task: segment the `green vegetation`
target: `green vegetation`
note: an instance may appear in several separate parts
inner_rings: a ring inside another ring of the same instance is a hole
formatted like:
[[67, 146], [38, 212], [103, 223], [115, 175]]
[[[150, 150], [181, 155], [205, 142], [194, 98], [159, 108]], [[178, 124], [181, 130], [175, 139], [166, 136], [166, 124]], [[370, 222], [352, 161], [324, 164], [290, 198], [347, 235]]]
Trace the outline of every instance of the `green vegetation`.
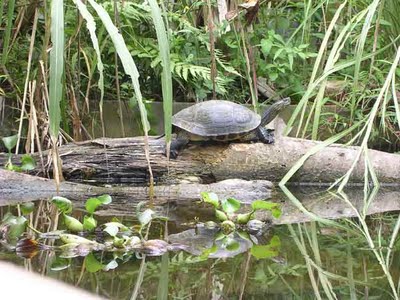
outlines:
[[[90, 99], [100, 98], [99, 108], [101, 117], [103, 93], [107, 99], [129, 100], [132, 106], [138, 105], [141, 113], [143, 133], [147, 133], [149, 129], [144, 101], [164, 101], [166, 131], [169, 140], [172, 101], [190, 101], [208, 99], [215, 93], [218, 98], [242, 102], [250, 102], [257, 106], [259, 102], [289, 95], [298, 105], [287, 127], [298, 124], [292, 134], [318, 139], [334, 134], [361, 122], [358, 127], [340, 140], [361, 144], [373, 140], [375, 145], [393, 143], [392, 150], [396, 148], [400, 111], [397, 104], [397, 92], [399, 22], [395, 16], [399, 9], [394, 0], [369, 2], [313, 1], [259, 2], [259, 7], [250, 5], [242, 7], [231, 3], [226, 17], [218, 16], [217, 2], [211, 1], [209, 8], [206, 1], [184, 1], [158, 6], [157, 1], [120, 3], [108, 1], [83, 3], [77, 0], [72, 3], [54, 1], [41, 6], [37, 3], [3, 2], [1, 20], [3, 24], [1, 86], [11, 106], [17, 107], [18, 99], [23, 99], [20, 123], [34, 117], [29, 112], [34, 107], [39, 118], [36, 125], [42, 128], [49, 126], [51, 134], [56, 137], [61, 123], [61, 135], [79, 140], [89, 136], [82, 127], [93, 109]], [[267, 92], [256, 93], [256, 81], [266, 83]], [[327, 112], [322, 108], [330, 103], [336, 106], [335, 112]], [[15, 8], [22, 6], [26, 12], [24, 20]], [[28, 123], [18, 129], [19, 138], [23, 138], [23, 129]]]
[[256, 211], [262, 210], [271, 211], [274, 218], [279, 218], [281, 214], [280, 206], [279, 204], [262, 200], [256, 200], [251, 203], [251, 211], [244, 213], [237, 213], [241, 207], [241, 203], [238, 199], [230, 198], [220, 200], [215, 193], [202, 192], [201, 194], [202, 200], [206, 203], [213, 205], [217, 219], [221, 222], [220, 226], [223, 233], [228, 235], [235, 231], [237, 225], [247, 225], [247, 229], [258, 228], [257, 232], [261, 230], [263, 225], [260, 220], [258, 224], [250, 221], [254, 220], [254, 215]]
[[[54, 177], [61, 180], [61, 161], [56, 148], [66, 141], [78, 141], [92, 138], [86, 126], [90, 121], [101, 124], [103, 135], [108, 124], [104, 116], [103, 101], [107, 99], [118, 101], [121, 136], [125, 136], [123, 109], [138, 109], [149, 172], [150, 195], [153, 182], [147, 137], [151, 129], [149, 123], [149, 103], [163, 102], [166, 139], [170, 140], [172, 107], [175, 102], [192, 102], [216, 98], [251, 104], [256, 112], [262, 102], [271, 103], [279, 98], [290, 97], [295, 107], [284, 134], [323, 141], [296, 163], [279, 184], [289, 199], [313, 223], [288, 226], [285, 234], [290, 235], [289, 249], [296, 247], [296, 254], [303, 261], [285, 265], [261, 263], [250, 265], [250, 258], [243, 259], [245, 277], [250, 267], [249, 289], [266, 292], [278, 282], [287, 289], [289, 297], [300, 299], [304, 296], [295, 289], [288, 277], [309, 276], [308, 291], [317, 299], [385, 297], [399, 299], [398, 261], [395, 256], [398, 252], [399, 216], [366, 217], [377, 192], [370, 185], [379, 186], [377, 177], [368, 157], [369, 147], [398, 152], [400, 126], [399, 85], [400, 67], [400, 7], [398, 0], [344, 1], [231, 1], [225, 13], [218, 10], [222, 0], [146, 1], [38, 1], [0, 0], [0, 117], [5, 107], [13, 112], [15, 124], [10, 132], [0, 132], [9, 159], [6, 168], [10, 170], [25, 171], [34, 168], [35, 162], [28, 156], [24, 156], [19, 167], [11, 163], [12, 151], [32, 153], [51, 148]], [[138, 226], [129, 226], [115, 219], [99, 225], [95, 212], [99, 205], [110, 204], [111, 198], [106, 195], [87, 200], [85, 216], [72, 212], [72, 204], [67, 198], [55, 197], [52, 204], [41, 202], [39, 215], [33, 219], [32, 204], [21, 205], [4, 213], [0, 227], [1, 243], [18, 252], [33, 248], [54, 249], [30, 238], [19, 240], [23, 233], [48, 239], [45, 232], [55, 233], [60, 216], [67, 233], [58, 233], [66, 258], [55, 261], [51, 268], [61, 270], [72, 264], [68, 256], [86, 254], [83, 265], [90, 273], [113, 269], [120, 263], [130, 259], [111, 250], [104, 260], [91, 250], [104, 250], [104, 244], [74, 234], [83, 231], [95, 236], [97, 229], [107, 237], [111, 249], [147, 250], [142, 257], [132, 298], [138, 298], [140, 284], [159, 273], [159, 267], [144, 260], [157, 243], [157, 249], [166, 246], [159, 239], [148, 239], [149, 228], [155, 217], [152, 209], [137, 210]], [[310, 211], [284, 186], [310, 156], [336, 142], [360, 146], [352, 167], [335, 182], [339, 192], [336, 196], [348, 205], [356, 217], [345, 221], [325, 219]], [[182, 279], [191, 287], [176, 293], [176, 299], [192, 294], [192, 287], [202, 287], [195, 279], [208, 283], [213, 280], [212, 273], [220, 262], [192, 267], [203, 258], [217, 253], [217, 246], [234, 253], [240, 245], [237, 235], [246, 241], [252, 241], [249, 232], [263, 225], [252, 219], [256, 210], [270, 210], [275, 217], [281, 214], [278, 205], [262, 201], [254, 202], [249, 213], [237, 213], [239, 206], [236, 199], [220, 201], [211, 193], [203, 193], [203, 200], [212, 204], [221, 224], [206, 222], [204, 226], [221, 228], [211, 246], [195, 259], [180, 253], [172, 258], [163, 255], [162, 274], [168, 274], [169, 268], [178, 273], [182, 269], [197, 275]], [[357, 208], [343, 191], [359, 160], [366, 166], [363, 204]], [[272, 238], [267, 245], [252, 245], [249, 257], [272, 258], [283, 244], [279, 238]], [[228, 289], [232, 272], [224, 270], [219, 277], [224, 284], [225, 295], [243, 295], [244, 287]], [[327, 227], [337, 229], [341, 234], [326, 236], [322, 233]], [[346, 272], [337, 272], [336, 266], [342, 266]], [[40, 218], [44, 230], [37, 229]], [[156, 224], [161, 227], [165, 219]]]

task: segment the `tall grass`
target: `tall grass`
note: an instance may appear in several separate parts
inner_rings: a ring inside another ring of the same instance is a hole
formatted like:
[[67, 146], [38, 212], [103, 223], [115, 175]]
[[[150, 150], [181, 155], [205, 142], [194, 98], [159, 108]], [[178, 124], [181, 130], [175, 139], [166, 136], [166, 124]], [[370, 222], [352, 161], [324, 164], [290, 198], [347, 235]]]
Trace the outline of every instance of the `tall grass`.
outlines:
[[63, 82], [64, 62], [64, 48], [65, 44], [64, 31], [64, 0], [52, 0], [51, 11], [51, 36], [52, 48], [50, 53], [49, 92], [49, 101], [50, 99], [49, 107], [50, 133], [54, 143], [56, 143], [58, 137], [61, 117], [60, 102], [63, 96], [63, 92], [64, 86]]
[[63, 77], [64, 69], [64, 48], [65, 44], [64, 29], [64, 0], [52, 0], [51, 7], [51, 35], [52, 49], [50, 53], [49, 89], [49, 123], [50, 133], [53, 149], [52, 153], [53, 163], [53, 174], [58, 186], [63, 177], [62, 174], [61, 160], [58, 152], [58, 148], [57, 144], [60, 127], [61, 115], [60, 103], [63, 97], [64, 83]]
[[[6, 26], [4, 34], [3, 45], [2, 44], [3, 50], [3, 52], [1, 61], [2, 65], [5, 65], [7, 61], [9, 49], [11, 34], [13, 25], [14, 13], [15, 4], [15, 0], [9, 0], [8, 5], [7, 15], [6, 22]], [[3, 1], [1, 2], [2, 6], [3, 6]], [[0, 18], [2, 18], [2, 14], [1, 13]]]
[[163, 99], [164, 121], [164, 131], [167, 143], [168, 143], [167, 152], [169, 156], [169, 145], [171, 140], [172, 118], [172, 107], [173, 103], [172, 94], [172, 79], [171, 72], [170, 55], [169, 40], [167, 31], [166, 26], [163, 19], [161, 10], [158, 5], [156, 0], [149, 0], [149, 4], [151, 8], [152, 17], [156, 31], [158, 43], [158, 46], [160, 53], [162, 65], [162, 73], [161, 77]]

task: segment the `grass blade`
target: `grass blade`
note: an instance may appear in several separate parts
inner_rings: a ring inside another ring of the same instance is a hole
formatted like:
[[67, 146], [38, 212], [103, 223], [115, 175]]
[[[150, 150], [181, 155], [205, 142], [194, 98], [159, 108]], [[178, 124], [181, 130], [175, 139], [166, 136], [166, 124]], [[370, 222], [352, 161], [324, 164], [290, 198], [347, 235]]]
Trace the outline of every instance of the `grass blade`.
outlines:
[[151, 12], [156, 32], [163, 70], [162, 73], [162, 89], [163, 99], [164, 121], [164, 131], [167, 143], [171, 141], [172, 119], [172, 107], [173, 103], [172, 94], [173, 94], [172, 87], [172, 82], [170, 60], [170, 54], [169, 41], [163, 19], [161, 10], [158, 5], [156, 0], [148, 0], [149, 4], [151, 8]]
[[63, 96], [63, 85], [64, 59], [64, 43], [65, 45], [64, 36], [64, 0], [52, 0], [51, 7], [51, 36], [52, 48], [50, 54], [50, 67], [49, 78], [50, 82], [49, 93], [49, 107], [50, 133], [54, 141], [56, 140], [59, 132], [60, 122], [61, 119], [60, 102]]
[[150, 200], [152, 200], [153, 194], [154, 179], [150, 163], [150, 159], [148, 139], [148, 133], [150, 129], [150, 125], [148, 120], [147, 113], [142, 97], [139, 80], [139, 74], [137, 68], [121, 34], [118, 29], [113, 23], [106, 10], [100, 5], [93, 0], [88, 0], [90, 4], [94, 9], [100, 18], [110, 37], [121, 61], [125, 73], [130, 76], [134, 90], [141, 117], [141, 121], [144, 134], [144, 142], [145, 144], [144, 149], [149, 171], [150, 185], [149, 192]]
[[[103, 72], [104, 68], [101, 58], [101, 56], [98, 39], [96, 35], [96, 25], [95, 21], [93, 17], [87, 9], [86, 5], [80, 0], [73, 0], [79, 11], [82, 16], [86, 21], [87, 28], [90, 34], [90, 37], [97, 56], [97, 66], [99, 73], [99, 77], [98, 84], [100, 91], [100, 108], [101, 118], [103, 121], [103, 111], [102, 106], [103, 108], [104, 88], [104, 76]], [[102, 120], [103, 138], [105, 134], [104, 123]]]
[[[7, 24], [5, 30], [3, 42], [3, 46], [2, 65], [5, 65], [7, 61], [8, 54], [12, 28], [13, 24], [13, 17], [15, 5], [15, 0], [9, 0], [8, 5], [7, 20]], [[2, 18], [2, 15], [0, 15], [0, 18]]]

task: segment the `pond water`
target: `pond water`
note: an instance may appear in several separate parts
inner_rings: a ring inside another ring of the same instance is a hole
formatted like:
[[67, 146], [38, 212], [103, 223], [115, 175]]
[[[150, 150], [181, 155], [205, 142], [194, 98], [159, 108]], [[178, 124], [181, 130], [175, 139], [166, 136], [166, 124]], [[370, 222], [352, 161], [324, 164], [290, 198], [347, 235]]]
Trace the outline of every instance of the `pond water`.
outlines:
[[[294, 187], [274, 195], [272, 200], [282, 203], [282, 217], [275, 219], [262, 213], [255, 216], [261, 220], [271, 219], [271, 224], [263, 233], [251, 234], [237, 230], [230, 234], [223, 235], [210, 225], [200, 224], [209, 221], [215, 221], [214, 210], [194, 203], [184, 206], [169, 205], [153, 208], [158, 214], [169, 218], [152, 220], [142, 233], [144, 241], [153, 241], [153, 253], [145, 252], [143, 248], [118, 251], [96, 250], [78, 246], [60, 251], [61, 241], [48, 238], [39, 239], [40, 244], [30, 249], [25, 243], [22, 251], [16, 251], [14, 242], [7, 241], [8, 228], [4, 221], [11, 211], [15, 216], [22, 212], [13, 206], [2, 204], [0, 191], [0, 227], [0, 260], [14, 263], [27, 269], [81, 288], [106, 298], [115, 299], [400, 299], [399, 259], [400, 193], [397, 189], [370, 190], [366, 188], [352, 188], [344, 194], [321, 193], [321, 190]], [[117, 221], [136, 231], [140, 224], [135, 216], [136, 206], [134, 199], [120, 199], [114, 196], [112, 205], [102, 207], [93, 215], [101, 229], [87, 238], [103, 243], [107, 240], [100, 225], [112, 221]], [[54, 208], [49, 199], [34, 200], [34, 210], [26, 216], [31, 226], [42, 233], [65, 228], [63, 218]], [[119, 137], [123, 136], [117, 113], [117, 103], [110, 101], [105, 103], [106, 136]], [[126, 109], [123, 115], [125, 136], [140, 135], [140, 117]], [[154, 134], [163, 133], [162, 106], [156, 103], [151, 105], [149, 114]], [[84, 201], [77, 195], [71, 216], [84, 221]], [[86, 125], [92, 137], [102, 137], [101, 126], [94, 122]], [[168, 251], [159, 239], [168, 241], [177, 247]], [[289, 109], [280, 116], [286, 119], [291, 115]], [[175, 111], [184, 108], [184, 104], [175, 106]], [[43, 248], [41, 244], [49, 246], [47, 250], [34, 251]], [[25, 195], [31, 201], [33, 195]], [[15, 201], [26, 201], [23, 197]], [[34, 236], [29, 229], [29, 237]]]
[[[212, 220], [212, 213], [197, 208], [197, 204], [193, 204], [191, 211], [179, 218], [175, 216], [169, 221], [153, 219], [146, 240], [167, 239], [172, 243], [187, 245], [185, 250], [169, 251], [159, 256], [144, 255], [141, 251], [114, 252], [98, 251], [81, 251], [78, 255], [59, 251], [40, 251], [31, 258], [23, 258], [22, 255], [33, 255], [32, 251], [18, 252], [8, 248], [6, 242], [0, 249], [0, 260], [9, 261], [34, 271], [84, 289], [110, 299], [132, 299], [133, 295], [140, 299], [375, 299], [398, 299], [400, 258], [397, 234], [400, 226], [397, 203], [399, 199], [390, 199], [394, 206], [384, 206], [382, 201], [388, 202], [386, 197], [397, 197], [397, 191], [387, 191], [364, 194], [363, 190], [353, 190], [348, 193], [358, 205], [351, 207], [345, 200], [353, 200], [344, 195], [320, 194], [308, 191], [294, 192], [284, 201], [291, 202], [290, 197], [302, 195], [309, 199], [301, 199], [303, 204], [314, 212], [326, 210], [334, 220], [323, 219], [309, 222], [298, 222], [305, 219], [303, 213], [283, 209], [281, 220], [272, 221], [277, 224], [257, 235], [234, 235], [228, 240], [214, 229], [195, 224]], [[44, 233], [50, 226], [50, 219], [55, 219], [49, 199], [35, 202], [35, 209], [30, 215], [31, 225]], [[137, 219], [127, 216], [116, 216], [122, 224], [138, 228]], [[2, 219], [9, 212], [17, 214], [15, 207], [3, 206], [0, 210]], [[322, 201], [328, 197], [341, 198], [334, 206], [329, 207]], [[104, 215], [96, 217], [99, 225], [111, 221], [112, 217]], [[71, 215], [81, 220], [83, 216], [82, 209], [77, 209]], [[163, 214], [169, 217], [169, 209], [163, 208]], [[95, 239], [102, 239], [97, 231]], [[282, 200], [282, 193], [275, 196]], [[42, 243], [53, 243], [42, 239]], [[64, 227], [61, 220], [59, 229]], [[55, 245], [60, 245], [60, 241], [55, 241]], [[175, 215], [171, 208], [171, 216]], [[356, 198], [360, 195], [363, 200]]]

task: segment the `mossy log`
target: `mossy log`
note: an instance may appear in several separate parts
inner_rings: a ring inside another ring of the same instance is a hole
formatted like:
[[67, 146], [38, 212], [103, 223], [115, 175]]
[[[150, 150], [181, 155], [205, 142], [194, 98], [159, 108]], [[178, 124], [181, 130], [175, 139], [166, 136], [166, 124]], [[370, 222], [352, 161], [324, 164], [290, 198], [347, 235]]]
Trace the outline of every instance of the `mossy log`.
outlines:
[[[168, 161], [164, 155], [164, 139], [149, 138], [149, 147], [151, 164], [155, 183], [165, 185], [176, 183], [190, 176], [200, 178], [200, 183], [210, 183], [235, 178], [250, 180], [267, 180], [275, 182], [279, 181], [301, 157], [321, 142], [285, 137], [278, 137], [275, 144], [269, 145], [258, 143], [235, 143], [225, 144], [193, 145], [182, 152], [178, 159]], [[149, 182], [149, 173], [144, 150], [144, 142], [143, 137], [129, 138], [99, 139], [77, 144], [72, 143], [61, 146], [59, 150], [63, 163], [63, 173], [66, 180], [74, 182], [98, 185], [113, 184], [127, 184], [135, 186], [147, 186]], [[293, 177], [291, 182], [330, 183], [341, 177], [348, 171], [361, 148], [334, 144], [311, 156]], [[400, 155], [387, 153], [373, 150], [369, 150], [368, 157], [381, 183], [392, 184], [400, 184]], [[351, 175], [350, 182], [359, 183], [364, 182], [365, 162], [362, 156]], [[31, 174], [46, 177], [41, 169], [51, 170], [51, 166], [45, 169], [39, 165]], [[6, 155], [0, 155], [0, 165], [4, 165], [6, 161]], [[20, 157], [14, 157], [13, 162], [17, 163]], [[40, 161], [36, 153], [35, 158]], [[48, 151], [43, 153], [48, 156]]]

